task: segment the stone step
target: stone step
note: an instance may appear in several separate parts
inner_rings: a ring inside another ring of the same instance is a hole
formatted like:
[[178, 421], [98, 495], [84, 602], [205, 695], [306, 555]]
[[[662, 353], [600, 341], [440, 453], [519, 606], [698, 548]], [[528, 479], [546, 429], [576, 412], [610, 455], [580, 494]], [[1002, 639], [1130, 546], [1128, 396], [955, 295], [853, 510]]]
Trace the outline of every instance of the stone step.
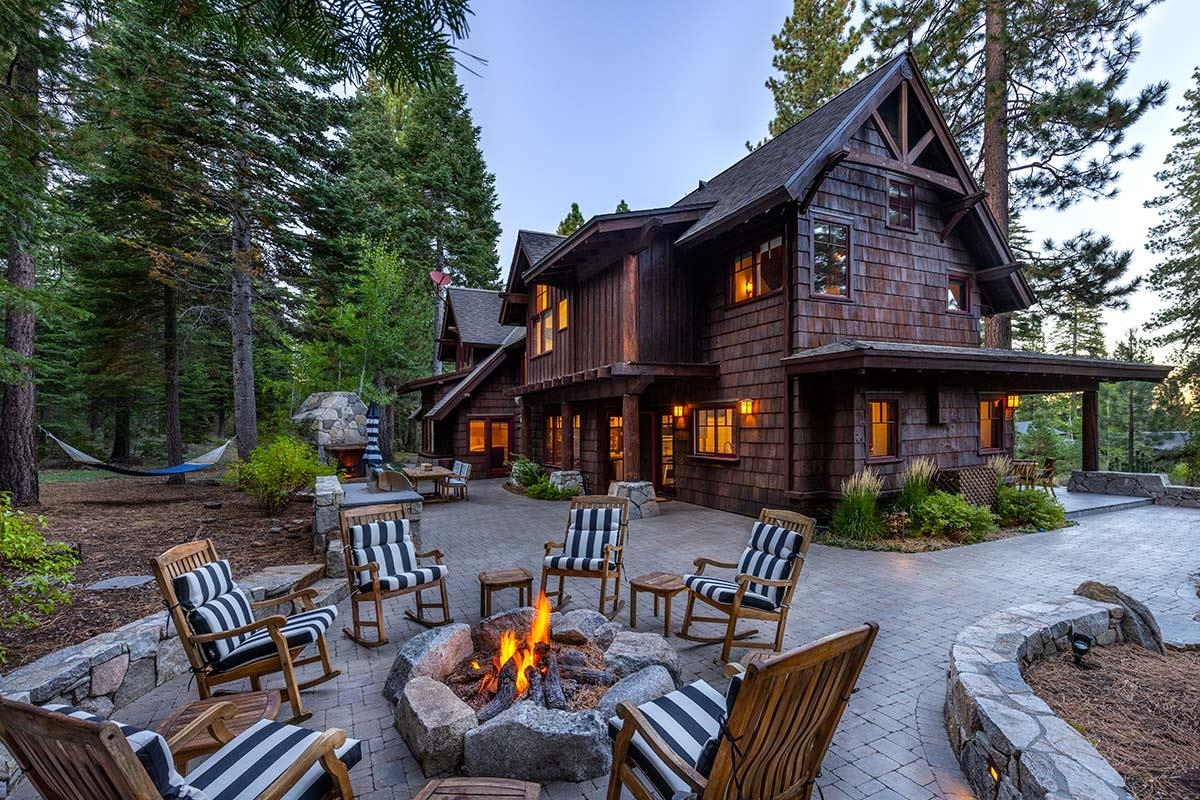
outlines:
[[349, 587], [345, 578], [323, 578], [313, 583], [311, 588], [318, 590], [318, 595], [315, 601], [318, 606], [335, 605], [349, 597]]
[[1153, 505], [1155, 500], [1151, 498], [1128, 497], [1116, 502], [1069, 510], [1066, 513], [1066, 517], [1073, 520], [1081, 518], [1127, 510], [1135, 508]]

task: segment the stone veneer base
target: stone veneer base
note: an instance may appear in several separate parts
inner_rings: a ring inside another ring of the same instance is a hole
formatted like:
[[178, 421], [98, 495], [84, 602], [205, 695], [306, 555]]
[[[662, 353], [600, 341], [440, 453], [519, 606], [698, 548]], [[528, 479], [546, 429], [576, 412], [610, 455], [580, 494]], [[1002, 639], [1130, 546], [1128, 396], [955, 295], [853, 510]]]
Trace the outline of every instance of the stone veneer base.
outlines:
[[1075, 492], [1135, 497], [1152, 498], [1155, 504], [1171, 507], [1200, 508], [1200, 487], [1180, 486], [1170, 484], [1167, 476], [1160, 473], [1136, 473], [1074, 470], [1071, 474], [1067, 487], [1068, 491]]

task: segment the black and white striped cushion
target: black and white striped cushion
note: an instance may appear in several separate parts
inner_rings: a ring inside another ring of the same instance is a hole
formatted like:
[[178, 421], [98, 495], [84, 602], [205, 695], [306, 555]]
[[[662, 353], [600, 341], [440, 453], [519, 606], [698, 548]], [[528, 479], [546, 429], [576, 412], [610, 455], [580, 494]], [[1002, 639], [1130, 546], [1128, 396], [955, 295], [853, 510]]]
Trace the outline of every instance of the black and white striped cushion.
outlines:
[[[684, 583], [689, 589], [718, 603], [725, 604], [731, 604], [739, 587], [736, 582], [702, 575], [684, 575]], [[742, 605], [769, 611], [775, 610], [778, 606], [771, 598], [752, 591], [748, 588], [742, 599]]]
[[[413, 571], [392, 575], [379, 575], [380, 588], [385, 591], [391, 591], [429, 584], [446, 577], [448, 570], [445, 565], [434, 564], [420, 567]], [[373, 588], [369, 573], [360, 573], [358, 581], [360, 589], [367, 590]]]
[[173, 578], [173, 587], [179, 604], [189, 611], [235, 589], [237, 585], [232, 576], [229, 561], [224, 559], [201, 566], [196, 569]]
[[[189, 784], [204, 791], [210, 800], [250, 800], [257, 797], [301, 755], [307, 746], [320, 736], [320, 732], [263, 719], [222, 748], [193, 770], [187, 779]], [[319, 763], [306, 772], [293, 788], [284, 795], [284, 800], [318, 800], [327, 796], [332, 787], [329, 777]], [[363, 756], [359, 740], [348, 738], [343, 746], [336, 750], [337, 757], [350, 769], [357, 764]]]
[[[419, 566], [415, 553], [415, 549], [411, 541], [407, 539], [399, 543], [393, 543], [352, 549], [352, 561], [355, 566], [364, 566], [371, 563], [376, 563], [379, 567], [378, 571], [382, 575], [393, 575], [414, 571]], [[370, 573], [362, 573], [369, 577]]]
[[[707, 741], [717, 734], [725, 709], [725, 697], [704, 681], [700, 680], [638, 707], [656, 731], [685, 762], [695, 765]], [[640, 734], [636, 734], [631, 742], [630, 757], [663, 797], [687, 796], [693, 791], [677, 776], [654, 754]], [[610, 736], [615, 738], [624, 723], [615, 715], [608, 722]]]
[[[789, 575], [793, 561], [777, 557], [761, 550], [747, 548], [739, 560], [736, 573], [750, 575], [768, 580], [783, 580]], [[748, 585], [748, 592], [753, 592], [769, 598], [775, 606], [783, 603], [786, 587], [767, 586], [751, 581]]]
[[799, 554], [803, 538], [802, 533], [779, 526], [757, 521], [752, 528], [752, 534], [746, 547], [768, 553], [778, 558], [790, 559]]
[[[235, 589], [212, 599], [188, 612], [188, 619], [193, 630], [199, 634], [210, 634], [231, 630], [254, 622], [254, 616], [248, 598], [242, 588]], [[239, 634], [235, 636], [203, 644], [202, 649], [208, 663], [214, 664], [223, 660], [252, 634]]]
[[[544, 562], [549, 569], [580, 571], [603, 572], [605, 562], [603, 558], [583, 558], [563, 555], [565, 556], [553, 556], [545, 557]], [[618, 565], [614, 562], [609, 562], [608, 566], [610, 570], [615, 570]]]
[[605, 545], [616, 546], [619, 542], [619, 533], [621, 517], [621, 509], [608, 508], [604, 509], [573, 509], [570, 513], [568, 528], [565, 539], [564, 556], [585, 559], [603, 559]]
[[[190, 786], [184, 778], [175, 770], [172, 755], [167, 742], [160, 734], [112, 720], [118, 727], [156, 788], [163, 797], [173, 800], [210, 800], [207, 794]], [[96, 722], [104, 719], [92, 713], [66, 705], [50, 704], [42, 708], [77, 719]]]
[[351, 547], [357, 549], [399, 543], [409, 538], [409, 522], [406, 518], [402, 520], [382, 520], [351, 526], [350, 531]]
[[[285, 625], [280, 628], [290, 647], [299, 647], [313, 643], [329, 629], [338, 614], [335, 606], [325, 606], [315, 609], [302, 612], [289, 616]], [[261, 632], [256, 632], [245, 637], [221, 659], [214, 664], [218, 669], [225, 670], [262, 658], [274, 655], [279, 651], [268, 630], [264, 628]]]

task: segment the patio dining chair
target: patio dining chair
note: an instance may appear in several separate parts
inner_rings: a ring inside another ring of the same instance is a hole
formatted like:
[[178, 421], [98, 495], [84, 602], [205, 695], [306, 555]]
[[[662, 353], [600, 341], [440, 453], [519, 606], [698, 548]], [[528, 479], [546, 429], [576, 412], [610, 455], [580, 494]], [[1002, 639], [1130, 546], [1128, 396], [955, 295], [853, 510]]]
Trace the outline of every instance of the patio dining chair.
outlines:
[[810, 800], [819, 770], [879, 629], [874, 622], [746, 666], [731, 665], [735, 673], [724, 696], [703, 679], [637, 707], [628, 701], [618, 704], [616, 716], [609, 720], [609, 732], [614, 741], [607, 800], [619, 800], [624, 787], [637, 799], [689, 797], [705, 800], [772, 800], [777, 797]]
[[[299, 692], [336, 678], [341, 671], [332, 669], [325, 633], [338, 615], [335, 606], [315, 606], [316, 590], [309, 588], [254, 603], [234, 579], [228, 561], [219, 559], [211, 539], [177, 545], [151, 561], [151, 568], [194, 673], [200, 699], [210, 699], [212, 686], [248, 678], [253, 690], [261, 690], [261, 678], [267, 675], [281, 672], [295, 723], [312, 716], [304, 708]], [[256, 620], [254, 612], [300, 601], [303, 610], [288, 616], [275, 614]], [[297, 682], [295, 668], [319, 662], [324, 674], [307, 682]], [[316, 644], [318, 654], [298, 659], [308, 646]]]
[[1045, 459], [1044, 464], [1041, 469], [1037, 472], [1037, 486], [1045, 491], [1051, 496], [1056, 497], [1055, 478], [1056, 480], [1056, 458], [1051, 457]]
[[1037, 483], [1037, 479], [1040, 469], [1035, 460], [1020, 459], [1013, 461], [1012, 470], [1015, 484], [1018, 489], [1032, 489], [1036, 487]]
[[[628, 499], [601, 495], [582, 495], [571, 499], [567, 523], [562, 542], [552, 541], [546, 543], [541, 575], [541, 590], [548, 593], [548, 578], [558, 576], [557, 604], [560, 609], [569, 599], [565, 592], [565, 577], [589, 578], [601, 581], [599, 611], [612, 619], [621, 608], [620, 587], [624, 553], [628, 531], [629, 507]], [[611, 613], [605, 610], [610, 603], [612, 607]], [[609, 580], [613, 583], [610, 597]]]
[[[50, 800], [199, 800], [321, 800], [325, 798], [354, 799], [348, 772], [361, 758], [361, 744], [336, 728], [318, 732], [266, 719], [233, 738], [223, 723], [237, 712], [232, 703], [220, 703], [209, 708], [168, 741], [156, 733], [102, 718], [69, 706], [38, 707], [0, 697], [0, 739], [43, 798]], [[223, 746], [185, 776], [176, 771], [171, 751], [206, 729]]]
[[465, 500], [469, 500], [469, 484], [471, 473], [471, 465], [466, 462], [455, 460], [452, 467], [453, 475], [447, 478], [444, 483], [445, 488], [457, 497]]
[[[406, 617], [428, 628], [451, 623], [445, 580], [448, 573], [440, 550], [418, 552], [410, 532], [409, 509], [407, 504], [400, 503], [345, 510], [340, 513], [341, 532], [350, 596], [352, 628], [343, 628], [344, 635], [356, 643], [368, 648], [380, 647], [388, 642], [384, 623], [383, 600], [415, 593], [416, 612], [406, 611]], [[437, 590], [441, 601], [425, 603], [422, 593], [427, 590]], [[430, 609], [441, 609], [441, 620], [426, 619], [425, 612]], [[374, 605], [374, 619], [363, 617], [362, 604]], [[375, 628], [375, 638], [369, 639], [363, 635], [363, 628]], [[432, 559], [433, 563], [421, 563], [420, 559]]]
[[[749, 648], [772, 648], [776, 653], [781, 651], [790, 605], [815, 528], [815, 520], [790, 511], [763, 509], [739, 560], [735, 562], [721, 562], [702, 557], [695, 560], [696, 573], [684, 576], [684, 582], [688, 589], [688, 602], [682, 627], [677, 635], [688, 640], [702, 642], [723, 642], [721, 660], [726, 663], [735, 640]], [[757, 629], [737, 630], [738, 622], [744, 619], [774, 622], [776, 627], [773, 643], [741, 641], [757, 634]], [[690, 625], [697, 622], [726, 624], [726, 633], [720, 637], [706, 637], [690, 633]], [[737, 570], [732, 580], [704, 573], [707, 567]], [[718, 611], [721, 616], [699, 616], [694, 612], [697, 601]]]

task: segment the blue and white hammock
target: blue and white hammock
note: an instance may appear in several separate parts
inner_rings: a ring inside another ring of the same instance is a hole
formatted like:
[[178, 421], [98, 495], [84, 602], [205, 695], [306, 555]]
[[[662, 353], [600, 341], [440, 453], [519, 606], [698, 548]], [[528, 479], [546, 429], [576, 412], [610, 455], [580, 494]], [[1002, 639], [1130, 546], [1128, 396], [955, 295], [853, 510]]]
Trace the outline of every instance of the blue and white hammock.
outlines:
[[193, 459], [177, 465], [153, 470], [137, 470], [110, 464], [75, 448], [56, 437], [42, 427], [42, 432], [51, 440], [58, 445], [71, 460], [82, 465], [130, 476], [167, 476], [200, 471], [213, 466], [220, 460], [228, 446], [235, 439], [230, 439], [220, 446]]

